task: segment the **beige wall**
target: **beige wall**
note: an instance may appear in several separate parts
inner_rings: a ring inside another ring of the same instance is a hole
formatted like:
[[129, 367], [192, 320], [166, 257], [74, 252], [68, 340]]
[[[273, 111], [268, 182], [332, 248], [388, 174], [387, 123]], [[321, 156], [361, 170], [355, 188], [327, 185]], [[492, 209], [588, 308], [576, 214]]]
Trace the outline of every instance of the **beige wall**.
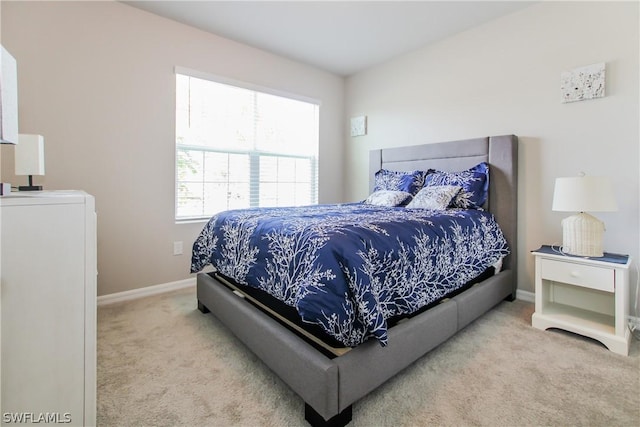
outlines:
[[[34, 178], [47, 189], [81, 189], [95, 195], [98, 218], [98, 294], [102, 295], [189, 278], [190, 247], [203, 223], [175, 225], [174, 220], [174, 131], [175, 99], [174, 66], [178, 65], [321, 100], [319, 194], [320, 202], [342, 202], [342, 159], [344, 107], [344, 79], [340, 77], [164, 19], [117, 2], [10, 2], [2, 1], [2, 40], [19, 64], [19, 109], [20, 133], [40, 133], [45, 137], [46, 176]], [[2, 147], [3, 180], [21, 184], [27, 177], [13, 177], [13, 147]], [[185, 255], [172, 256], [173, 241], [184, 241]]]
[[[583, 171], [591, 175], [611, 176], [617, 187], [618, 212], [595, 214], [606, 223], [605, 250], [631, 254], [637, 262], [640, 257], [639, 236], [639, 13], [638, 3], [584, 2], [543, 2], [398, 58], [349, 78], [346, 85], [347, 117], [368, 115], [368, 136], [346, 139], [345, 199], [362, 199], [367, 193], [367, 150], [374, 148], [415, 144], [512, 133], [520, 136], [519, 265], [519, 288], [533, 292], [533, 260], [529, 252], [543, 244], [560, 243], [562, 238], [560, 222], [568, 213], [551, 211], [554, 179], [560, 176], [573, 176]], [[560, 72], [598, 62], [606, 62], [606, 98], [567, 104], [560, 103]], [[633, 284], [637, 274], [632, 271]]]
[[[482, 135], [514, 133], [520, 137], [520, 289], [533, 291], [533, 265], [529, 251], [543, 243], [561, 242], [560, 220], [568, 214], [550, 211], [554, 177], [585, 173], [611, 175], [618, 187], [619, 212], [596, 214], [607, 223], [605, 249], [639, 256], [639, 102], [638, 3], [545, 2], [413, 52], [349, 78], [345, 84], [342, 78], [114, 2], [2, 2], [2, 41], [19, 62], [20, 132], [44, 134], [47, 176], [35, 179], [49, 189], [79, 188], [95, 194], [98, 213], [99, 295], [188, 278], [189, 255], [172, 257], [172, 241], [184, 241], [186, 251], [203, 224], [173, 224], [174, 175], [174, 65], [180, 65], [322, 100], [321, 128], [320, 202], [360, 200], [367, 194], [368, 149], [467, 138]], [[607, 62], [607, 97], [568, 105], [559, 103], [560, 72], [596, 62]], [[368, 136], [348, 138], [345, 120], [356, 115], [368, 115]], [[27, 178], [13, 176], [13, 147], [2, 148], [2, 178], [17, 184]]]

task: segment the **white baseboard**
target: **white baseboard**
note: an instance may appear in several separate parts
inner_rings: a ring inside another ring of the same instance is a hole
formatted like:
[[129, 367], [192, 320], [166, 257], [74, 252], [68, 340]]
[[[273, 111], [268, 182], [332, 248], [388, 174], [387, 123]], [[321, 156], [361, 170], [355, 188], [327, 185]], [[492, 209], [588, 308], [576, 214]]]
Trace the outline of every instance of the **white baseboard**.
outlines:
[[132, 300], [158, 294], [196, 286], [196, 278], [194, 277], [183, 280], [150, 286], [142, 288], [105, 295], [97, 297], [97, 305], [99, 306], [111, 304], [119, 302]]
[[528, 302], [535, 303], [535, 293], [527, 291], [521, 290], [517, 290], [516, 293], [516, 299], [517, 299]]

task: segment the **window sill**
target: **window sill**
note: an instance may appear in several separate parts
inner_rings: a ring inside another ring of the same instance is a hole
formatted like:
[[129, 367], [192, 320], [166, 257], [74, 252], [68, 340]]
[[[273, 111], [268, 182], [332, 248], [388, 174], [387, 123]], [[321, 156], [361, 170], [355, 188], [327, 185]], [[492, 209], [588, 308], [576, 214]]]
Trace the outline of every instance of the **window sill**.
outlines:
[[187, 224], [203, 224], [208, 222], [210, 218], [191, 218], [187, 219], [175, 219], [175, 223], [176, 225]]

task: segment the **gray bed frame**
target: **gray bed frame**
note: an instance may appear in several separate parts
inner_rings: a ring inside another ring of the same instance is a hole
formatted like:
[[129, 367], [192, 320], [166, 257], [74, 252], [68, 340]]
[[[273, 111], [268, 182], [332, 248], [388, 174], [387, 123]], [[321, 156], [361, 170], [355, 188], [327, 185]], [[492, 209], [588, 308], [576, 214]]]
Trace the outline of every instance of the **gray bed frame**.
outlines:
[[484, 160], [490, 164], [490, 182], [488, 208], [495, 216], [505, 235], [512, 253], [505, 258], [501, 272], [420, 314], [391, 328], [388, 333], [388, 345], [384, 348], [375, 340], [370, 340], [335, 358], [327, 357], [293, 332], [243, 298], [239, 297], [215, 278], [203, 272], [197, 275], [198, 308], [203, 312], [211, 312], [225, 325], [272, 370], [305, 401], [305, 418], [312, 425], [346, 425], [351, 419], [351, 405], [450, 337], [503, 300], [513, 300], [516, 296], [518, 143], [516, 135], [507, 135], [397, 148], [378, 149], [370, 151], [370, 187], [373, 188], [373, 174], [381, 168], [393, 170], [426, 170], [430, 168], [446, 171], [465, 170]]

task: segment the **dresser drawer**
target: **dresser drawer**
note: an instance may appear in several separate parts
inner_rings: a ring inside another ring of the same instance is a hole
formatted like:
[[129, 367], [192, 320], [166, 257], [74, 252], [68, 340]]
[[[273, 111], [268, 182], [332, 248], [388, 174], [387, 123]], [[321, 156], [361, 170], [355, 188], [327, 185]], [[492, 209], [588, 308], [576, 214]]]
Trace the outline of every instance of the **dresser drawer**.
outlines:
[[570, 262], [557, 261], [546, 259], [540, 259], [542, 279], [565, 283], [608, 292], [614, 292], [614, 286], [615, 282], [614, 269], [609, 268], [578, 264]]

